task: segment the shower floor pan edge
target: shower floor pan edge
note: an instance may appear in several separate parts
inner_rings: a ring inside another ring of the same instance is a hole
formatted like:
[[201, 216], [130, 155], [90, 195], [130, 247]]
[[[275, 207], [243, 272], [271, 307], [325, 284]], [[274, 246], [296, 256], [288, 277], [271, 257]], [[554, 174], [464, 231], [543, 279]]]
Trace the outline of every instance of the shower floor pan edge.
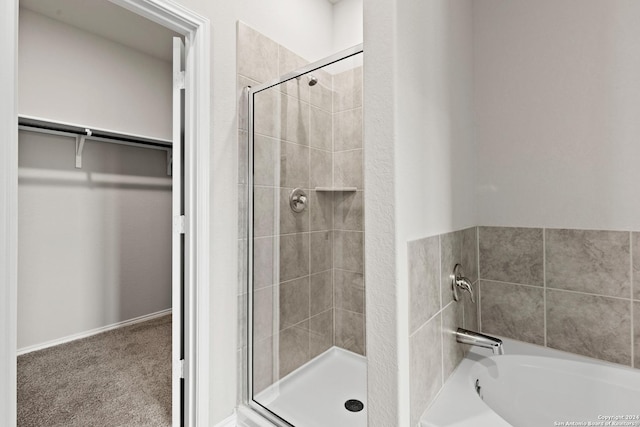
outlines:
[[[367, 423], [366, 378], [366, 358], [338, 347], [332, 347], [256, 395], [255, 401], [295, 426], [306, 427], [365, 427]], [[358, 412], [350, 412], [345, 407], [345, 401], [355, 399], [364, 403], [364, 409]]]

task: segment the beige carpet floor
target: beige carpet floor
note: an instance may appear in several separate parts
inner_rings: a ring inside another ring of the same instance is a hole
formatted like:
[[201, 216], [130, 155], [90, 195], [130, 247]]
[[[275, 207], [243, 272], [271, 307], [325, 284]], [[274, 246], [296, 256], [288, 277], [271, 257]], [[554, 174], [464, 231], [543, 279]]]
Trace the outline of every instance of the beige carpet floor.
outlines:
[[158, 318], [18, 357], [18, 427], [85, 427], [148, 426], [162, 427], [171, 425], [171, 315]]

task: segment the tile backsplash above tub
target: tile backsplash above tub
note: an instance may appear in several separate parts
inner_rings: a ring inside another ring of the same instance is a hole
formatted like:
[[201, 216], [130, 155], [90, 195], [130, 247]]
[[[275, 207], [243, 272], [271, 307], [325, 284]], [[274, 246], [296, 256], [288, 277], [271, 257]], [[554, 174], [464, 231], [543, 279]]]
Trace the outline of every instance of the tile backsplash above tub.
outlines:
[[618, 231], [498, 227], [478, 227], [481, 331], [490, 334], [495, 334], [604, 360], [640, 368], [638, 353], [640, 337], [640, 323], [633, 315], [634, 306], [637, 316], [640, 303], [640, 233]]

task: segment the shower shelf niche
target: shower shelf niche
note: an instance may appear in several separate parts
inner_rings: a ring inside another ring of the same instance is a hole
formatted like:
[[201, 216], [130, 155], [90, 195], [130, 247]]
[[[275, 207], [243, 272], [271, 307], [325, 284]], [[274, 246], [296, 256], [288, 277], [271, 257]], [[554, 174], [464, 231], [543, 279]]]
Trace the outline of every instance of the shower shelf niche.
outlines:
[[320, 192], [355, 192], [357, 191], [357, 187], [315, 187], [315, 191]]

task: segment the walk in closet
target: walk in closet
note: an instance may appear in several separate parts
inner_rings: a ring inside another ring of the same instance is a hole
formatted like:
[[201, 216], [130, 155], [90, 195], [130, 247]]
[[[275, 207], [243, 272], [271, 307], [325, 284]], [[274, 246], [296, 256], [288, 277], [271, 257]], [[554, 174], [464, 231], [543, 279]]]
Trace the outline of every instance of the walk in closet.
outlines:
[[21, 0], [19, 15], [19, 39], [18, 310], [18, 426], [44, 426], [171, 425], [172, 295], [172, 180], [174, 155], [172, 145], [172, 44], [173, 32], [104, 0]]

